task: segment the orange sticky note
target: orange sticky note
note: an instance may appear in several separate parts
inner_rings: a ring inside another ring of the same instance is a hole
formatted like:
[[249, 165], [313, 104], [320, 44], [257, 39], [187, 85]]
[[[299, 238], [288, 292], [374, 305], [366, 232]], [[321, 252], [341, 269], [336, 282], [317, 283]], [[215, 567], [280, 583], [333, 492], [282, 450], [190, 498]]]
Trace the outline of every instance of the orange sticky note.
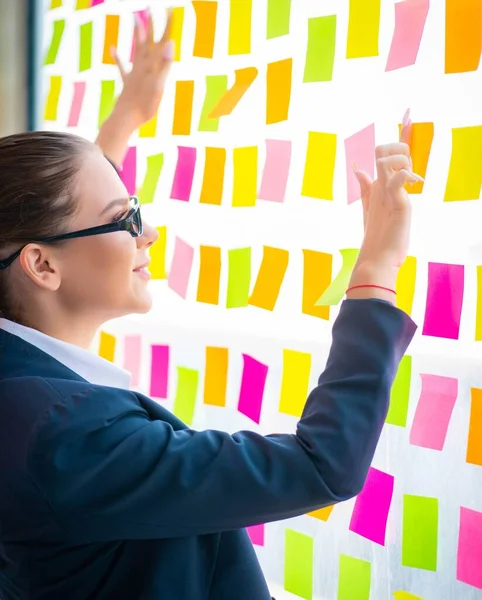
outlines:
[[105, 31], [103, 55], [103, 64], [116, 64], [114, 58], [111, 54], [111, 47], [117, 48], [118, 42], [120, 19], [120, 15], [106, 15], [105, 24]]
[[308, 513], [308, 516], [310, 516], [326, 522], [329, 518], [333, 510], [334, 506], [335, 505], [332, 505], [327, 507]]
[[206, 347], [206, 351], [205, 355], [206, 359], [204, 386], [204, 403], [209, 405], [223, 407], [226, 405], [226, 395], [229, 357], [227, 348], [219, 347]]
[[288, 119], [291, 95], [292, 77], [292, 59], [290, 58], [268, 64], [266, 80], [267, 86], [266, 117], [266, 124], [271, 124], [281, 122]]
[[99, 356], [111, 362], [114, 362], [116, 343], [116, 339], [114, 335], [101, 331], [100, 335], [99, 350]]
[[249, 304], [270, 311], [274, 310], [289, 261], [289, 251], [281, 249], [265, 246], [263, 248], [263, 257], [254, 288], [249, 299]]
[[176, 89], [174, 115], [172, 133], [174, 135], [190, 135], [191, 129], [192, 116], [194, 92], [194, 81], [176, 81]]
[[[414, 172], [425, 178], [434, 136], [434, 123], [430, 122], [412, 123], [412, 133], [410, 145]], [[424, 182], [418, 182], [414, 184], [406, 186], [407, 191], [411, 194], [420, 194], [423, 192]], [[399, 131], [401, 134], [402, 126], [399, 123]]]
[[229, 29], [228, 52], [229, 55], [249, 54], [251, 51], [251, 30], [252, 8], [252, 0], [230, 0], [230, 16]]
[[482, 3], [478, 0], [446, 0], [446, 8], [445, 55], [445, 74], [471, 72], [478, 70], [482, 48]]
[[212, 58], [214, 49], [218, 3], [210, 0], [193, 0], [192, 4], [196, 15], [196, 29], [194, 45], [193, 56], [204, 58]]
[[255, 67], [248, 67], [246, 68], [235, 70], [235, 83], [221, 98], [219, 102], [211, 112], [208, 117], [210, 119], [214, 119], [231, 114], [231, 113], [257, 77], [258, 71]]
[[242, 147], [233, 149], [233, 182], [232, 207], [248, 207], [256, 205], [257, 193], [258, 185], [257, 181], [258, 167], [258, 149], [256, 145], [251, 147]]
[[336, 134], [332, 134], [319, 132], [309, 132], [305, 166], [302, 187], [302, 195], [308, 197], [327, 200], [333, 200], [333, 190], [337, 142], [337, 138]]
[[397, 301], [396, 303], [398, 308], [411, 315], [412, 311], [415, 288], [417, 262], [416, 257], [408, 256], [400, 268], [396, 283]]
[[200, 268], [197, 293], [197, 301], [205, 303], [217, 305], [219, 301], [219, 292], [221, 269], [221, 251], [219, 247], [205, 246], [200, 245]]
[[482, 390], [477, 388], [471, 388], [471, 410], [466, 459], [466, 463], [482, 466]]
[[305, 249], [303, 252], [303, 282], [302, 305], [302, 313], [308, 315], [317, 317], [325, 320], [329, 320], [330, 314], [330, 306], [317, 306], [316, 303], [331, 283], [332, 273], [332, 262], [333, 258], [331, 254]]
[[205, 162], [203, 180], [200, 198], [200, 203], [205, 204], [218, 205], [222, 204], [223, 189], [226, 158], [226, 152], [225, 148], [205, 147]]
[[181, 59], [181, 55], [182, 39], [184, 19], [184, 7], [177, 7], [172, 9], [172, 25], [170, 34], [170, 38], [174, 43], [174, 61], [179, 62]]
[[167, 231], [167, 226], [161, 226], [156, 228], [159, 235], [158, 240], [150, 247], [150, 260], [149, 271], [153, 280], [162, 280], [167, 278], [167, 274], [165, 265], [166, 261]]

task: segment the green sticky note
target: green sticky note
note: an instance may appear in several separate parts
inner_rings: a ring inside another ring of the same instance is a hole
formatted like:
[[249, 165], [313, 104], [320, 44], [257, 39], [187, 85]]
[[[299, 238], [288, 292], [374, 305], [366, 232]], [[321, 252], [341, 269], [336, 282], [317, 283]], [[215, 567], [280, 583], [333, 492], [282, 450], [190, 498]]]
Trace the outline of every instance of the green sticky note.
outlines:
[[315, 306], [333, 306], [339, 304], [345, 294], [354, 267], [358, 257], [359, 251], [358, 249], [342, 249], [340, 252], [343, 261], [342, 266], [338, 274], [315, 304]]
[[386, 419], [386, 423], [406, 428], [409, 405], [412, 365], [412, 356], [405, 355], [401, 361], [391, 390], [390, 403]]
[[369, 562], [346, 555], [340, 554], [338, 590], [337, 600], [369, 600], [370, 596], [371, 574], [371, 566]]
[[79, 71], [82, 72], [91, 68], [92, 64], [92, 50], [93, 28], [93, 23], [91, 22], [80, 25], [80, 41], [79, 64]]
[[309, 536], [287, 528], [285, 535], [285, 553], [284, 576], [284, 584], [285, 590], [306, 600], [312, 600], [313, 594], [313, 538]]
[[289, 34], [290, 24], [291, 0], [268, 0], [267, 15], [267, 39], [275, 38]]
[[206, 93], [204, 102], [198, 127], [198, 131], [209, 132], [217, 132], [219, 125], [219, 119], [209, 119], [208, 116], [218, 104], [221, 98], [227, 92], [228, 77], [224, 75], [214, 75], [212, 76], [206, 76]]
[[99, 110], [98, 127], [100, 128], [103, 123], [111, 113], [114, 107], [116, 98], [115, 97], [115, 80], [103, 80], [101, 83], [101, 89]]
[[314, 82], [327, 82], [332, 80], [333, 76], [336, 41], [336, 34], [337, 18], [335, 14], [330, 16], [318, 17], [308, 19], [308, 39], [303, 83]]
[[409, 495], [404, 495], [403, 504], [402, 556], [402, 565], [404, 566], [432, 571], [436, 571], [437, 567], [438, 532], [438, 498]]
[[143, 204], [151, 203], [153, 202], [158, 182], [162, 169], [164, 161], [164, 153], [150, 156], [147, 159], [147, 171], [142, 186], [138, 192], [139, 201]]
[[53, 22], [53, 27], [51, 41], [44, 61], [44, 65], [50, 65], [55, 63], [65, 28], [65, 20], [63, 19], [61, 20], [57, 20]]
[[248, 306], [250, 291], [251, 269], [251, 248], [245, 248], [233, 249], [228, 251], [228, 272], [227, 299], [226, 308], [238, 308]]
[[178, 378], [176, 394], [174, 402], [173, 413], [188, 426], [192, 425], [194, 414], [198, 385], [198, 378], [199, 374], [197, 370], [183, 367], [177, 367], [177, 374]]

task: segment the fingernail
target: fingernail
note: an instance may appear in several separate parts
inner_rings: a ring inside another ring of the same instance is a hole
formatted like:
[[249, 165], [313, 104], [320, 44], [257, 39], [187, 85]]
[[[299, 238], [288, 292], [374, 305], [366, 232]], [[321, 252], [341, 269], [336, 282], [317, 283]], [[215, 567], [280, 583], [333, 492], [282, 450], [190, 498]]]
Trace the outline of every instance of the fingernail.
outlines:
[[353, 170], [355, 174], [358, 174], [359, 170], [355, 161], [354, 163], [353, 161], [352, 166]]
[[138, 27], [140, 26], [141, 22], [140, 18], [137, 12], [135, 12], [134, 15], [135, 26]]
[[425, 181], [424, 178], [417, 174], [413, 172], [409, 172], [409, 177], [412, 181], [413, 183], [418, 182], [423, 182]]
[[164, 47], [163, 52], [163, 58], [168, 61], [173, 60], [174, 56], [174, 41], [172, 40], [168, 40]]
[[113, 58], [116, 58], [117, 54], [117, 51], [115, 46], [110, 46], [110, 53]]
[[405, 113], [402, 120], [402, 129], [406, 128], [409, 125], [410, 121], [410, 116], [411, 110], [409, 107]]

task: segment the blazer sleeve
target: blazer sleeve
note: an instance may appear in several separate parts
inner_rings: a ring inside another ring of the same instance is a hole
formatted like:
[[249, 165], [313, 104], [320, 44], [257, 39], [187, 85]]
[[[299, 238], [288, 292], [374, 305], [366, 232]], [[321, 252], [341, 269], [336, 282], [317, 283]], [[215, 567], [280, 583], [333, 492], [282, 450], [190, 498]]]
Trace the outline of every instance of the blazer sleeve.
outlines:
[[366, 478], [387, 413], [390, 391], [399, 363], [417, 328], [408, 316], [388, 303], [375, 300], [345, 300], [333, 328], [333, 340], [328, 360], [317, 386], [310, 394], [295, 434], [263, 436], [247, 431], [230, 434], [218, 431], [175, 430], [165, 421], [151, 421], [143, 408], [131, 400], [112, 414], [99, 408], [105, 401], [105, 388], [90, 387], [82, 396], [60, 400], [32, 441], [29, 462], [30, 474], [71, 538], [79, 543], [116, 539], [147, 539], [208, 534], [296, 516], [349, 498], [360, 492]]

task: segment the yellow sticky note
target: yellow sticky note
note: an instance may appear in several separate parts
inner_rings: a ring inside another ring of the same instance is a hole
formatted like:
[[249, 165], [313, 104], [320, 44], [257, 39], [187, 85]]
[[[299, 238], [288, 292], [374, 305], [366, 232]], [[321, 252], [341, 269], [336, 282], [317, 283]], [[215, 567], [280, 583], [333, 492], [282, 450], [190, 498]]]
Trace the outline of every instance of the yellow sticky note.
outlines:
[[476, 316], [475, 341], [482, 341], [482, 266], [477, 266], [477, 295]]
[[280, 397], [279, 404], [279, 412], [300, 418], [308, 396], [311, 369], [311, 354], [287, 349], [283, 350], [283, 366]]
[[50, 78], [49, 89], [45, 103], [44, 118], [45, 121], [56, 121], [59, 101], [62, 85], [62, 76], [51, 76]]
[[116, 343], [116, 339], [114, 335], [101, 331], [100, 335], [99, 352], [99, 356], [111, 362], [114, 362]]
[[219, 301], [219, 293], [221, 270], [221, 249], [218, 247], [200, 245], [200, 268], [197, 293], [197, 301], [203, 303], [217, 305]]
[[287, 250], [265, 246], [263, 248], [263, 257], [254, 288], [249, 299], [249, 304], [270, 311], [274, 310], [289, 261], [289, 253]]
[[266, 112], [266, 124], [272, 124], [284, 121], [288, 119], [291, 96], [292, 78], [292, 58], [273, 62], [268, 64], [267, 69], [266, 83], [267, 87]]
[[454, 128], [452, 131], [452, 153], [447, 184], [445, 192], [445, 201], [452, 201], [475, 200], [479, 199], [482, 185], [482, 126], [475, 126], [471, 127]]
[[204, 403], [210, 405], [224, 407], [226, 404], [226, 397], [229, 355], [228, 354], [228, 348], [218, 347], [206, 347], [206, 354], [205, 352], [206, 361], [204, 383]]
[[156, 243], [151, 246], [150, 251], [150, 257], [151, 261], [149, 269], [152, 279], [166, 279], [167, 275], [165, 265], [167, 237], [167, 226], [161, 226], [156, 228], [159, 234], [159, 237]]
[[421, 597], [413, 595], [413, 594], [403, 591], [397, 591], [393, 593], [394, 599], [395, 600], [423, 600]]
[[230, 13], [229, 30], [228, 53], [230, 55], [250, 54], [251, 50], [251, 31], [252, 9], [252, 0], [230, 0]]
[[309, 514], [307, 515], [318, 519], [325, 522], [328, 521], [329, 518], [334, 508], [334, 505], [333, 505], [307, 513]]
[[257, 67], [247, 67], [235, 71], [235, 83], [222, 97], [219, 102], [210, 113], [208, 116], [209, 119], [218, 119], [219, 117], [229, 115], [240, 101], [256, 78], [258, 73]]
[[170, 34], [170, 39], [172, 39], [174, 43], [174, 61], [180, 61], [181, 59], [182, 36], [183, 32], [184, 16], [184, 7], [177, 7], [173, 9], [172, 22], [172, 26]]
[[302, 187], [302, 195], [313, 198], [328, 200], [333, 200], [333, 189], [335, 166], [337, 143], [337, 138], [336, 134], [332, 134], [319, 132], [309, 132], [308, 139], [306, 159]]
[[62, 7], [62, 0], [51, 0], [50, 3], [50, 10]]
[[232, 207], [246, 207], [255, 206], [256, 202], [258, 184], [257, 179], [258, 149], [255, 145], [251, 147], [242, 147], [233, 149], [233, 167], [234, 173], [232, 203]]
[[412, 312], [415, 288], [417, 262], [416, 257], [408, 256], [400, 269], [398, 276], [396, 285], [397, 299], [397, 307], [405, 312], [410, 316]]
[[91, 7], [91, 0], [76, 0], [76, 5], [75, 9], [77, 10], [81, 10], [86, 9]]
[[379, 37], [381, 5], [381, 0], [350, 0], [349, 5], [349, 19], [347, 40], [346, 59], [370, 57], [374, 57], [379, 55]]
[[139, 130], [139, 138], [152, 138], [156, 136], [157, 129], [158, 117], [157, 112], [154, 117], [147, 122], [142, 125]]

